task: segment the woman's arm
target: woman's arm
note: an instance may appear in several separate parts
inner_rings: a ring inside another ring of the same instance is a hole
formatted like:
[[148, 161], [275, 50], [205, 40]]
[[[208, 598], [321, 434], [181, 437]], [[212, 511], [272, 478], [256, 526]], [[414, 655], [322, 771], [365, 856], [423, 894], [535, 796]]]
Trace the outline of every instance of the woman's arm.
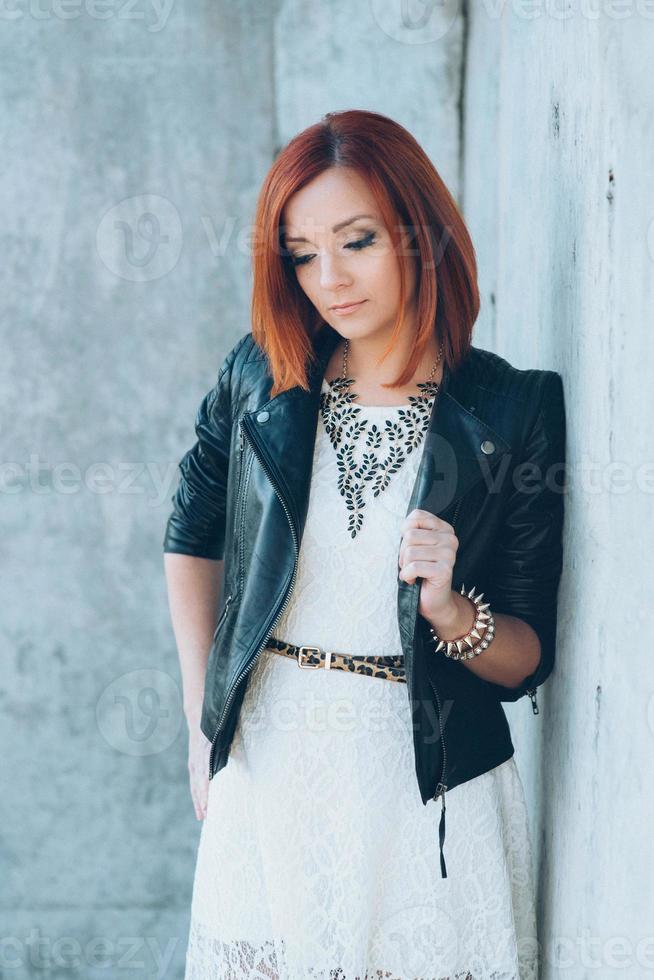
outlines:
[[195, 418], [196, 441], [179, 462], [180, 480], [172, 499], [173, 508], [167, 522], [163, 544], [165, 573], [171, 619], [179, 657], [183, 691], [183, 708], [189, 731], [189, 772], [191, 793], [197, 818], [202, 820], [207, 811], [211, 743], [200, 728], [207, 665], [217, 624], [219, 598], [223, 586], [227, 499], [232, 429], [232, 376], [237, 354], [251, 335], [245, 333], [224, 359], [215, 385], [202, 400]]
[[[494, 639], [482, 655], [461, 661], [468, 669], [484, 680], [511, 688], [518, 688], [526, 678], [534, 673], [539, 663], [540, 655], [540, 642], [538, 636], [531, 626], [519, 618], [506, 614], [494, 613]], [[453, 603], [451, 617], [433, 625], [440, 638], [445, 641], [452, 640], [466, 633], [474, 623], [475, 615], [471, 602], [459, 593], [452, 591], [451, 598]], [[487, 630], [482, 626], [478, 630], [482, 640]]]
[[231, 400], [232, 373], [237, 353], [248, 338], [248, 334], [241, 338], [224, 359], [215, 385], [202, 399], [195, 418], [196, 441], [179, 462], [180, 480], [171, 501], [173, 505], [165, 530], [163, 546], [169, 605], [182, 673], [184, 712], [199, 723], [207, 662], [217, 622], [218, 603], [224, 574], [225, 525], [232, 423]]
[[207, 662], [217, 621], [217, 611], [224, 570], [224, 562], [176, 553], [165, 553], [164, 560], [170, 614], [179, 657], [183, 691], [183, 708], [189, 727], [198, 727], [202, 708], [204, 685]]
[[[474, 674], [503, 700], [514, 701], [545, 681], [553, 669], [555, 658], [558, 589], [563, 566], [564, 495], [566, 491], [566, 424], [564, 394], [561, 374], [545, 370], [537, 414], [523, 448], [522, 457], [512, 476], [512, 485], [506, 504], [502, 529], [489, 560], [475, 582], [466, 583], [467, 588], [474, 585], [477, 593], [482, 592], [495, 618], [495, 636], [491, 644], [477, 657], [460, 661], [463, 667]], [[443, 614], [441, 622], [431, 624], [444, 641], [466, 633], [473, 621], [470, 601], [453, 590], [449, 612]]]
[[170, 613], [179, 657], [183, 689], [183, 708], [187, 723], [189, 739], [188, 763], [190, 790], [197, 820], [205, 819], [207, 813], [209, 780], [208, 775], [211, 743], [200, 729], [206, 669], [216, 624], [216, 611], [223, 578], [224, 561], [171, 552], [163, 555]]
[[[486, 570], [486, 580], [475, 583], [483, 592], [495, 617], [496, 638], [477, 660], [487, 659], [488, 674], [482, 672], [482, 664], [469, 668], [503, 700], [516, 700], [545, 681], [553, 670], [555, 658], [558, 592], [563, 566], [563, 534], [567, 480], [565, 399], [561, 374], [545, 370], [538, 414], [523, 448], [523, 459], [507, 503], [503, 529]], [[506, 666], [510, 676], [521, 648], [525, 668], [515, 674], [524, 676], [517, 685], [503, 680], [498, 684], [492, 676], [493, 660]]]

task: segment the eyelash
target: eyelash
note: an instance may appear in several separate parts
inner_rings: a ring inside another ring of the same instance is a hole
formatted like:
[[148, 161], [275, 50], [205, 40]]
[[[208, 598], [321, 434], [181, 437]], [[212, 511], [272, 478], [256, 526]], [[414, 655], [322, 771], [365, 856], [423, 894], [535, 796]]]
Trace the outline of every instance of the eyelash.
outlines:
[[[352, 249], [356, 251], [360, 250], [373, 244], [376, 238], [375, 232], [371, 232], [363, 238], [346, 244], [346, 248]], [[307, 265], [313, 256], [294, 256], [289, 256], [292, 265], [294, 266]]]

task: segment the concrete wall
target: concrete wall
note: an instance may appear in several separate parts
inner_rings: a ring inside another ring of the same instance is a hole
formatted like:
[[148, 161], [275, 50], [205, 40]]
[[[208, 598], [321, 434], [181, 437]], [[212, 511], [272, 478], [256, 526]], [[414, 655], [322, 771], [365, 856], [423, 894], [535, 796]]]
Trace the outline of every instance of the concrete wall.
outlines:
[[[535, 366], [559, 370], [564, 380], [568, 428], [569, 487], [565, 527], [566, 561], [561, 587], [558, 663], [541, 694], [541, 714], [533, 717], [528, 704], [511, 706], [509, 719], [521, 748], [517, 756], [530, 801], [536, 855], [544, 979], [654, 975], [653, 838], [646, 819], [653, 802], [649, 778], [654, 711], [646, 597], [652, 574], [652, 439], [648, 431], [654, 351], [650, 339], [653, 307], [654, 109], [651, 66], [654, 61], [654, 7], [607, 3], [587, 4], [505, 4], [499, 18], [488, 3], [471, 5], [466, 59], [463, 141], [463, 203], [478, 248], [483, 295], [477, 340], [522, 367]], [[552, 13], [566, 6], [565, 18]]]
[[22, 465], [8, 480], [19, 492], [2, 494], [3, 555], [1, 729], [2, 755], [0, 910], [4, 978], [181, 978], [199, 830], [188, 787], [179, 671], [164, 591], [162, 537], [181, 452], [192, 442], [194, 413], [204, 392], [213, 384], [224, 352], [248, 327], [250, 255], [243, 241], [255, 195], [274, 152], [273, 3], [177, 3], [160, 19], [151, 4], [114, 4], [103, 21], [83, 2], [68, 20], [52, 6], [17, 3], [18, 18], [0, 17], [2, 200], [3, 458]]
[[176, 656], [166, 605], [160, 544], [179, 457], [191, 440], [193, 415], [226, 350], [249, 325], [249, 254], [245, 237], [258, 188], [276, 148], [328, 109], [365, 106], [394, 116], [420, 139], [463, 207], [477, 246], [483, 302], [475, 340], [521, 366], [555, 368], [564, 376], [569, 423], [570, 479], [558, 663], [534, 717], [528, 701], [506, 706], [531, 807], [546, 978], [646, 977], [654, 970], [653, 950], [637, 943], [653, 932], [647, 764], [654, 728], [646, 597], [651, 559], [648, 419], [654, 225], [651, 85], [645, 69], [652, 60], [654, 23], [644, 3], [567, 4], [574, 16], [558, 16], [556, 4], [487, 3], [415, 6], [390, 2], [216, 1], [187, 6], [113, 6], [102, 20], [91, 5], [21, 7], [2, 16], [3, 289], [4, 458], [19, 465], [6, 473], [2, 512], [5, 548], [0, 729], [4, 751], [0, 905], [8, 977], [181, 977], [198, 832], [186, 781], [186, 745]]

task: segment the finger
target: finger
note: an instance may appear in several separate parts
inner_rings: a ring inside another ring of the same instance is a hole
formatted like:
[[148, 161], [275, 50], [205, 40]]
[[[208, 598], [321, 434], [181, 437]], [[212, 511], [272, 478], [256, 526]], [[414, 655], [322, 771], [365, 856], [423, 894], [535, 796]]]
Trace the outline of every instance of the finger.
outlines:
[[447, 524], [447, 522], [432, 512], [422, 509], [413, 509], [405, 518], [405, 522], [423, 525], [423, 522], [435, 522], [441, 524]]
[[202, 819], [203, 803], [203, 799], [202, 790], [205, 773], [204, 767], [198, 765], [195, 754], [193, 754], [188, 764], [190, 779], [190, 788], [197, 819]]
[[441, 559], [438, 561], [412, 561], [406, 564], [399, 573], [399, 578], [412, 584], [418, 576], [428, 580], [436, 586], [444, 585], [451, 580], [454, 561], [447, 559]]
[[407, 563], [399, 573], [399, 577], [403, 579], [407, 576], [413, 578], [420, 577], [425, 579], [429, 579], [436, 584], [436, 579], [446, 574], [451, 578], [455, 563], [454, 559], [446, 558], [441, 558], [435, 561], [425, 560], [413, 560]]
[[198, 802], [194, 784], [191, 782], [191, 793], [196, 819], [200, 820], [200, 808]]
[[196, 815], [198, 820], [204, 819], [206, 815], [206, 797], [203, 791], [201, 778], [197, 778], [194, 785], [194, 803], [196, 811]]
[[208, 790], [209, 780], [203, 773], [198, 790], [198, 797], [201, 810], [203, 816], [206, 816], [208, 801]]
[[402, 525], [402, 535], [409, 527], [428, 528], [442, 530], [452, 529], [452, 525], [436, 515], [430, 512], [419, 509], [415, 509], [406, 517]]
[[403, 567], [408, 562], [415, 559], [419, 559], [435, 561], [440, 557], [455, 556], [458, 549], [458, 540], [455, 535], [446, 532], [418, 531], [411, 534], [409, 539], [404, 538], [400, 547], [399, 558], [399, 566]]
[[453, 536], [447, 535], [436, 542], [416, 543], [409, 543], [405, 544], [403, 553], [404, 563], [414, 560], [426, 560], [437, 561], [440, 557], [447, 558], [455, 558], [458, 550], [458, 543]]

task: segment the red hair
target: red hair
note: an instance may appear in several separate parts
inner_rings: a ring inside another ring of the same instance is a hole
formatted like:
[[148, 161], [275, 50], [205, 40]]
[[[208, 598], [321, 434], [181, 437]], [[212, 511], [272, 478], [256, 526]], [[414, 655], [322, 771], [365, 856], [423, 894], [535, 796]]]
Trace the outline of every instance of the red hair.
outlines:
[[[386, 116], [371, 111], [351, 110], [327, 113], [320, 121], [297, 134], [279, 153], [266, 176], [257, 201], [255, 217], [257, 245], [253, 253], [252, 335], [267, 355], [273, 380], [271, 398], [296, 384], [308, 391], [308, 368], [315, 358], [314, 341], [325, 321], [298, 284], [294, 269], [287, 256], [280, 222], [284, 206], [291, 196], [319, 174], [332, 167], [351, 167], [367, 181], [392, 240], [400, 265], [400, 309], [386, 357], [399, 335], [404, 314], [409, 259], [416, 258], [416, 308], [418, 328], [412, 353], [402, 372], [390, 387], [401, 386], [411, 381], [434, 331], [450, 371], [454, 371], [469, 352], [473, 325], [480, 309], [476, 260], [472, 241], [456, 202], [423, 149], [407, 130]], [[413, 236], [410, 246], [415, 255], [404, 255], [400, 226], [409, 227]]]

